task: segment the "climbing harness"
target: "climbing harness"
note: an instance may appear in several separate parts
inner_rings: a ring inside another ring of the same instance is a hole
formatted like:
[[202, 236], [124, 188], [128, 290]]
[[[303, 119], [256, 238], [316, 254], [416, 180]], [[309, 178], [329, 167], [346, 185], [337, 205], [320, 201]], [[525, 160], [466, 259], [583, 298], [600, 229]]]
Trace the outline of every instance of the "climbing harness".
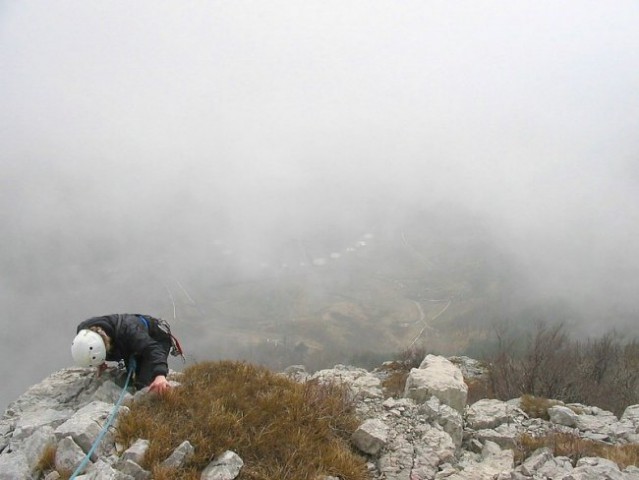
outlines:
[[117, 413], [127, 391], [128, 385], [132, 375], [136, 368], [135, 357], [130, 357], [128, 373], [124, 386], [116, 403], [113, 408], [107, 421], [101, 430], [87, 453], [82, 461], [78, 466], [69, 479], [70, 480], [76, 479], [77, 475], [84, 470], [91, 457], [111, 425]]

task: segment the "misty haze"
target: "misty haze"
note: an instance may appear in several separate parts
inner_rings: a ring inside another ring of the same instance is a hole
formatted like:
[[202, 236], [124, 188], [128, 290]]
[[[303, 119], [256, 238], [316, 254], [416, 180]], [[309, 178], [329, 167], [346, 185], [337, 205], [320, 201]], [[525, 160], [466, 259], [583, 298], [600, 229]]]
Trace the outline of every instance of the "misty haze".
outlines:
[[482, 355], [490, 346], [495, 325], [509, 324], [525, 332], [539, 322], [562, 322], [576, 339], [600, 335], [613, 329], [634, 338], [639, 309], [639, 32], [639, 5], [635, 2], [478, 2], [288, 1], [267, 2], [0, 2], [0, 264], [2, 409], [27, 388], [57, 369], [71, 365], [70, 346], [77, 324], [88, 317], [113, 313], [143, 313], [168, 319], [187, 352], [187, 364], [206, 359], [241, 358], [279, 368], [301, 362], [311, 369], [342, 363], [380, 362], [415, 344], [437, 353]]

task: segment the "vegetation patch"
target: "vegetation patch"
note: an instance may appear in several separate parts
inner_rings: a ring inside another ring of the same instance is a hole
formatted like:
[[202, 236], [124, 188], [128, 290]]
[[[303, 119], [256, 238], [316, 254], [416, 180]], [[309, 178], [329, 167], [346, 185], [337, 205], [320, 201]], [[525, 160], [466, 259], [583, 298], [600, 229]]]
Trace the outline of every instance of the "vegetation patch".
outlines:
[[562, 404], [562, 402], [545, 398], [537, 397], [528, 394], [522, 396], [520, 402], [520, 407], [530, 418], [539, 418], [545, 420], [549, 420], [548, 408]]
[[468, 388], [467, 399], [467, 404], [471, 405], [481, 399], [494, 398], [490, 383], [487, 378], [483, 377], [474, 377], [472, 378], [464, 378], [464, 382], [465, 382]]
[[489, 377], [492, 391], [496, 398], [504, 400], [528, 394], [540, 398], [553, 398], [568, 404], [577, 403], [596, 406], [621, 416], [627, 406], [639, 403], [639, 339], [625, 337], [613, 331], [599, 338], [584, 340], [571, 340], [561, 324], [549, 325], [541, 321], [529, 335], [509, 334], [507, 328], [496, 330], [496, 350], [486, 358], [490, 365]]
[[[200, 478], [200, 473], [214, 457], [229, 449], [236, 452], [245, 462], [238, 478], [242, 480], [312, 480], [321, 475], [333, 476], [346, 480], [362, 480], [369, 479], [365, 459], [353, 452], [350, 445], [350, 436], [360, 423], [354, 413], [354, 406], [347, 388], [341, 385], [310, 382], [300, 384], [265, 368], [242, 362], [221, 361], [202, 363], [186, 368], [180, 380], [182, 385], [161, 398], [150, 397], [133, 404], [129, 413], [120, 418], [118, 426], [118, 441], [128, 446], [139, 438], [149, 439], [150, 445], [144, 467], [150, 470], [156, 480], [172, 479], [195, 480]], [[160, 464], [185, 439], [195, 447], [195, 453], [186, 467], [177, 471], [160, 468]]]
[[57, 449], [56, 445], [51, 444], [45, 447], [36, 465], [35, 469], [40, 472], [47, 473], [55, 470], [55, 457]]
[[385, 376], [381, 383], [381, 384], [385, 398], [398, 398], [403, 395], [407, 378], [410, 370], [405, 363], [397, 361], [387, 362], [377, 369], [385, 374]]
[[376, 371], [381, 372], [386, 376], [381, 383], [385, 397], [399, 398], [403, 395], [407, 378], [412, 368], [418, 368], [427, 353], [426, 349], [422, 347], [410, 348], [403, 350], [395, 356], [395, 360], [382, 364]]
[[576, 435], [565, 433], [558, 433], [540, 437], [535, 437], [528, 435], [524, 435], [519, 438], [516, 459], [521, 462], [539, 448], [546, 447], [552, 450], [554, 456], [564, 456], [570, 458], [574, 465], [581, 457], [600, 457], [616, 462], [620, 469], [624, 469], [630, 465], [639, 466], [639, 444], [609, 445], [582, 438]]

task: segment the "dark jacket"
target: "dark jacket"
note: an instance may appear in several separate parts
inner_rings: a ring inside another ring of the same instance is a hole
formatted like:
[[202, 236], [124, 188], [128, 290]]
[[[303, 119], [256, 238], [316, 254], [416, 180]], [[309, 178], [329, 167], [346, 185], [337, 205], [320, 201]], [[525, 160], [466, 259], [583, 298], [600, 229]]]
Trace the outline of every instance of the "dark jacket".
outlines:
[[157, 320], [152, 317], [135, 314], [114, 314], [87, 319], [78, 325], [77, 331], [95, 326], [100, 326], [112, 340], [112, 349], [107, 353], [106, 361], [124, 361], [127, 367], [132, 356], [136, 359], [136, 386], [141, 387], [149, 385], [157, 375], [168, 375], [168, 368], [167, 359], [171, 345], [170, 340], [157, 329]]

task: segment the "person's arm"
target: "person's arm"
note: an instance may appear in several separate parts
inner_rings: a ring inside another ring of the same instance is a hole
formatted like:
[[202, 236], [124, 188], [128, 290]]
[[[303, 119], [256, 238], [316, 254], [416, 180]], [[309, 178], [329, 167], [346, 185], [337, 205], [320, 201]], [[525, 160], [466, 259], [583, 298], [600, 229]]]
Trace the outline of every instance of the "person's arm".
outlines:
[[145, 326], [134, 317], [129, 317], [127, 320], [122, 322], [118, 336], [117, 342], [121, 345], [124, 354], [128, 356], [135, 355], [138, 363], [136, 372], [138, 377], [138, 382], [146, 386], [155, 383], [153, 390], [163, 391], [168, 385], [166, 378], [168, 371], [168, 365], [167, 361], [168, 351], [158, 342], [149, 335]]

